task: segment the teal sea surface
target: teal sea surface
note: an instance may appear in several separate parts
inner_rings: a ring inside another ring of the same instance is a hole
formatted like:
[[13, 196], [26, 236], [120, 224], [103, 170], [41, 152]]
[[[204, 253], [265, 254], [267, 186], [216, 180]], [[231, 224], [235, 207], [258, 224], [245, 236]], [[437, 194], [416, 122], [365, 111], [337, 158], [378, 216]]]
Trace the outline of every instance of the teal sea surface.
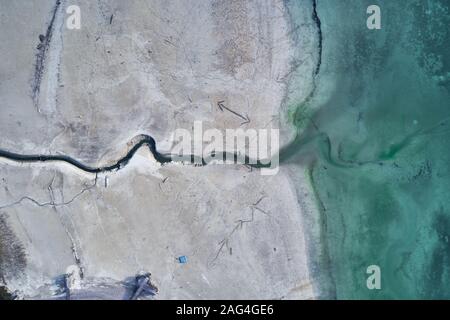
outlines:
[[[320, 211], [322, 251], [327, 258], [321, 258], [319, 271], [328, 273], [324, 287], [333, 287], [328, 293], [327, 298], [350, 299], [450, 299], [450, 1], [446, 0], [316, 0], [315, 4], [321, 32], [321, 62], [315, 82], [316, 87], [311, 97], [295, 106], [290, 120], [298, 129], [298, 138], [280, 154], [282, 161], [303, 161], [308, 158], [308, 174]], [[368, 7], [375, 4], [381, 8], [381, 30], [369, 30], [366, 24]], [[366, 283], [368, 277], [367, 268], [372, 265], [379, 265], [381, 273], [381, 290], [369, 290]]]

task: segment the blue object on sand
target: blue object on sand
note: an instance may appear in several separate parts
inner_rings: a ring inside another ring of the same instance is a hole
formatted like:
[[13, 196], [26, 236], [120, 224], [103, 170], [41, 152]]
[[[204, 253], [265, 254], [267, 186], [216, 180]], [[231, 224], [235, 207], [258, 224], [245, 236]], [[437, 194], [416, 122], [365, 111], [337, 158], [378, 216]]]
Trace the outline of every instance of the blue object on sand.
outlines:
[[181, 256], [178, 258], [179, 262], [179, 263], [183, 264], [187, 263], [187, 257], [185, 256]]

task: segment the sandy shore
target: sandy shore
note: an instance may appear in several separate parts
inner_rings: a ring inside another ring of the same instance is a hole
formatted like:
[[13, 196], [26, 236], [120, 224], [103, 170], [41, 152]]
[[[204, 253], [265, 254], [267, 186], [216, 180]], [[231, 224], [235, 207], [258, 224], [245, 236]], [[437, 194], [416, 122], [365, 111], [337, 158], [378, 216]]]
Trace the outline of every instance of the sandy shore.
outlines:
[[[2, 161], [0, 168], [3, 178], [0, 200], [0, 212], [19, 252], [3, 260], [0, 268], [6, 286], [20, 297], [37, 298], [56, 296], [62, 292], [57, 282], [73, 264], [82, 271], [84, 286], [92, 292], [101, 285], [120, 287], [141, 271], [151, 272], [153, 281], [160, 290], [156, 298], [217, 299], [309, 299], [317, 296], [310, 274], [304, 214], [312, 212], [313, 204], [303, 199], [307, 184], [302, 170], [282, 167], [278, 175], [265, 177], [243, 166], [158, 166], [144, 149], [121, 171], [95, 177], [61, 164], [19, 165]], [[17, 21], [12, 18], [1, 22], [2, 30], [11, 30], [7, 38], [1, 34], [8, 54], [16, 50], [22, 52], [17, 61], [30, 68], [17, 73], [17, 65], [0, 64], [0, 69], [13, 76], [0, 86], [5, 103], [0, 119], [14, 119], [2, 122], [2, 148], [21, 153], [60, 153], [73, 156], [89, 164], [102, 165], [122, 154], [127, 147], [125, 143], [140, 133], [148, 133], [155, 137], [161, 150], [169, 149], [170, 133], [177, 128], [190, 129], [194, 120], [202, 120], [206, 128], [241, 128], [241, 121], [233, 114], [220, 111], [216, 104], [221, 101], [237, 112], [248, 115], [251, 120], [244, 128], [278, 128], [283, 107], [295, 99], [301, 99], [301, 94], [289, 95], [303, 81], [309, 87], [308, 68], [312, 67], [309, 45], [314, 43], [297, 40], [309, 37], [312, 23], [307, 20], [305, 29], [294, 29], [283, 1], [229, 2], [175, 2], [168, 7], [166, 2], [133, 1], [126, 5], [121, 1], [78, 1], [83, 14], [83, 28], [75, 32], [56, 25], [53, 35], [62, 41], [47, 61], [61, 61], [45, 67], [38, 110], [31, 100], [6, 89], [11, 85], [27, 88], [32, 75], [37, 37], [46, 28], [54, 0], [41, 5], [28, 3], [28, 10], [41, 9], [21, 31], [21, 37], [14, 37]], [[7, 10], [14, 17], [19, 7], [2, 3], [2, 11]], [[187, 256], [188, 264], [179, 264], [178, 256]], [[24, 264], [13, 272], [18, 260], [24, 259]], [[298, 19], [311, 19], [307, 11]], [[67, 3], [62, 1], [60, 15]]]

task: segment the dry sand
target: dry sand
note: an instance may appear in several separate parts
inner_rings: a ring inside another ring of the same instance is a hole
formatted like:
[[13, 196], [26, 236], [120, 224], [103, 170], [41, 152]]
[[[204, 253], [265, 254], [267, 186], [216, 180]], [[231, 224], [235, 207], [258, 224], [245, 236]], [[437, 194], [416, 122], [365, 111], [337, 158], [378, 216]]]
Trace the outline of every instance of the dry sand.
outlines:
[[[206, 128], [240, 128], [242, 121], [233, 114], [220, 111], [217, 106], [218, 100], [251, 119], [243, 128], [277, 128], [289, 78], [297, 54], [284, 1], [126, 1], [76, 1], [82, 12], [82, 30], [69, 30], [64, 27], [66, 0], [57, 8], [37, 99], [33, 99], [31, 89], [36, 80], [35, 68], [38, 38], [47, 28], [56, 1], [22, 1], [1, 1], [0, 10], [8, 19], [0, 19], [1, 62], [0, 95], [3, 101], [0, 115], [1, 149], [27, 154], [67, 154], [95, 167], [109, 163], [126, 152], [128, 142], [141, 133], [155, 137], [159, 150], [169, 150], [171, 132], [178, 128], [191, 129], [194, 120], [201, 120]], [[259, 172], [239, 165], [195, 167], [172, 164], [161, 167], [146, 149], [141, 149], [123, 170], [94, 177], [66, 164], [53, 163], [21, 165], [7, 160], [1, 160], [0, 214], [18, 251], [1, 260], [0, 270], [7, 288], [22, 298], [45, 298], [57, 295], [60, 289], [57, 284], [69, 266], [78, 265], [83, 271], [82, 289], [94, 292], [96, 287], [117, 287], [141, 271], [151, 272], [153, 282], [160, 289], [156, 299], [297, 299], [314, 298], [315, 294], [308, 267], [308, 254], [302, 215], [306, 201], [299, 201], [298, 180], [293, 186], [290, 168], [282, 168], [276, 176], [261, 176]], [[176, 257], [187, 255], [188, 263], [180, 264]]]

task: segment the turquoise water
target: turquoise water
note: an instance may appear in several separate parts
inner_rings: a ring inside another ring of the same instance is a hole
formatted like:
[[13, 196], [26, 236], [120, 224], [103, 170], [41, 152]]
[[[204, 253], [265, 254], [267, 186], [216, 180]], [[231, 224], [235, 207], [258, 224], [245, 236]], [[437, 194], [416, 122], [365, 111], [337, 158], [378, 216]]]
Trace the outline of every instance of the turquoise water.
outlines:
[[[425, 1], [401, 0], [370, 1], [362, 0], [318, 0], [317, 13], [320, 18], [323, 37], [322, 63], [316, 81], [316, 89], [311, 100], [294, 105], [293, 121], [300, 134], [297, 140], [280, 155], [282, 160], [300, 161], [308, 164], [310, 178], [321, 212], [322, 253], [326, 254], [326, 259], [321, 259], [320, 272], [330, 274], [322, 287], [333, 287], [327, 298], [356, 299], [366, 298], [387, 299], [450, 298], [450, 22], [450, 1], [442, 0]], [[366, 27], [367, 7], [373, 4], [380, 5], [382, 17], [382, 30], [370, 30]], [[381, 290], [369, 290], [366, 285], [366, 268], [371, 265], [378, 265], [381, 270]]]

